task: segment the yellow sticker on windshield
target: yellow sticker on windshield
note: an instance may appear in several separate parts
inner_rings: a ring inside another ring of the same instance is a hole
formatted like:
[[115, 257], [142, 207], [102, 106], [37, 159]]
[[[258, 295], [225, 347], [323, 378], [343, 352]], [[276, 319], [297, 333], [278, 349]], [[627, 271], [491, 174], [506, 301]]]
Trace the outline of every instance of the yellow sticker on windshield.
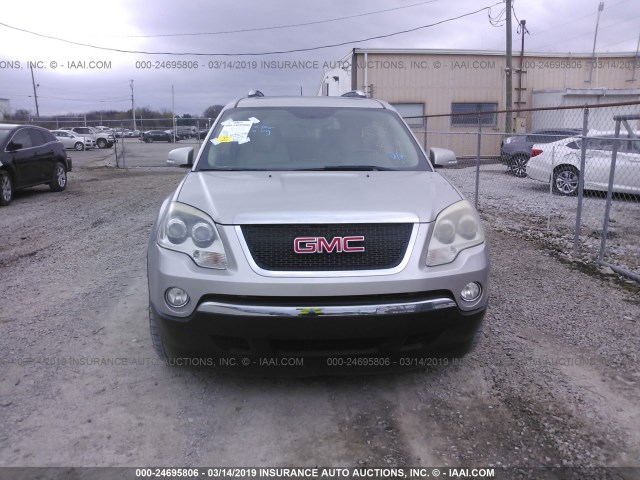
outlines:
[[230, 136], [220, 136], [217, 139], [219, 144], [220, 143], [227, 143], [232, 141], [232, 137]]

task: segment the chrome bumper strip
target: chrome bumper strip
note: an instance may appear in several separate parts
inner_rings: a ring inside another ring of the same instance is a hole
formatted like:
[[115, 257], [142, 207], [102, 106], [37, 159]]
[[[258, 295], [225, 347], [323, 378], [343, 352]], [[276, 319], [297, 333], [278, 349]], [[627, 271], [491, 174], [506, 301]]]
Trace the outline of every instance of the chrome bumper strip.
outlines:
[[323, 306], [311, 304], [306, 304], [298, 306], [271, 306], [249, 305], [214, 302], [207, 301], [200, 304], [197, 309], [198, 312], [225, 315], [265, 317], [272, 316], [288, 317], [309, 316], [332, 316], [387, 315], [406, 314], [430, 312], [443, 309], [457, 307], [456, 302], [449, 298], [443, 297], [428, 300], [400, 303], [353, 305], [343, 305]]

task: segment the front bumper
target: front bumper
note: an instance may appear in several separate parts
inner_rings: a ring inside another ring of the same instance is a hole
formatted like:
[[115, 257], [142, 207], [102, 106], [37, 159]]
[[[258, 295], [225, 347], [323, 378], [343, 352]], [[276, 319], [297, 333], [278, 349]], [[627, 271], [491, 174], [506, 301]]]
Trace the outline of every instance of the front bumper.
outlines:
[[485, 309], [468, 312], [460, 311], [453, 300], [440, 293], [413, 295], [408, 299], [395, 301], [376, 298], [364, 298], [336, 300], [326, 299], [312, 300], [271, 299], [272, 305], [255, 303], [255, 299], [249, 299], [242, 303], [229, 299], [207, 299], [200, 304], [194, 313], [185, 319], [161, 314], [152, 303], [151, 310], [162, 335], [165, 348], [175, 356], [218, 357], [252, 357], [267, 358], [300, 357], [318, 359], [336, 356], [406, 358], [426, 355], [434, 357], [463, 355], [471, 348], [474, 337], [484, 318]]

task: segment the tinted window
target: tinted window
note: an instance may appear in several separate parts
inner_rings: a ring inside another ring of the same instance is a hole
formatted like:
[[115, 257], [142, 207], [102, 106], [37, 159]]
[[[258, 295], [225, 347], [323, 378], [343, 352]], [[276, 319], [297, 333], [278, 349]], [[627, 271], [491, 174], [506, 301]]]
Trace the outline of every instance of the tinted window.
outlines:
[[33, 146], [31, 137], [27, 129], [23, 128], [18, 131], [14, 136], [12, 142], [17, 145], [21, 149], [29, 148]]
[[[497, 103], [452, 103], [452, 110], [451, 125], [456, 126], [478, 125], [478, 118], [479, 116], [483, 126], [495, 126], [497, 123], [497, 113], [484, 113], [477, 115], [482, 112], [491, 112], [497, 110]], [[459, 115], [464, 113], [469, 115]]]
[[43, 134], [44, 133], [39, 130], [35, 129], [29, 129], [29, 135], [31, 136], [32, 142], [32, 146], [38, 146], [43, 145], [47, 142]]
[[424, 127], [424, 118], [404, 118], [407, 117], [420, 117], [424, 115], [424, 103], [403, 103], [401, 104], [391, 104], [405, 120], [408, 125], [412, 127]]
[[39, 130], [39, 131], [43, 137], [46, 143], [57, 141], [57, 140], [53, 134], [48, 131], [44, 130]]

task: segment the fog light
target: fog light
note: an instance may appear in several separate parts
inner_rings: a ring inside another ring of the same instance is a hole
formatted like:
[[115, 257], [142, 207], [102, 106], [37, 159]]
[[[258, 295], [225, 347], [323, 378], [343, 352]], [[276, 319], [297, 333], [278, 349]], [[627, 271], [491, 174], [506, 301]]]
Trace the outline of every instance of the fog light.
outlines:
[[480, 284], [475, 282], [471, 282], [464, 287], [461, 292], [461, 297], [464, 301], [471, 302], [475, 301], [480, 297], [482, 290]]
[[167, 302], [171, 307], [178, 308], [185, 306], [189, 302], [189, 297], [187, 293], [183, 289], [176, 287], [170, 287], [165, 293], [165, 298]]

